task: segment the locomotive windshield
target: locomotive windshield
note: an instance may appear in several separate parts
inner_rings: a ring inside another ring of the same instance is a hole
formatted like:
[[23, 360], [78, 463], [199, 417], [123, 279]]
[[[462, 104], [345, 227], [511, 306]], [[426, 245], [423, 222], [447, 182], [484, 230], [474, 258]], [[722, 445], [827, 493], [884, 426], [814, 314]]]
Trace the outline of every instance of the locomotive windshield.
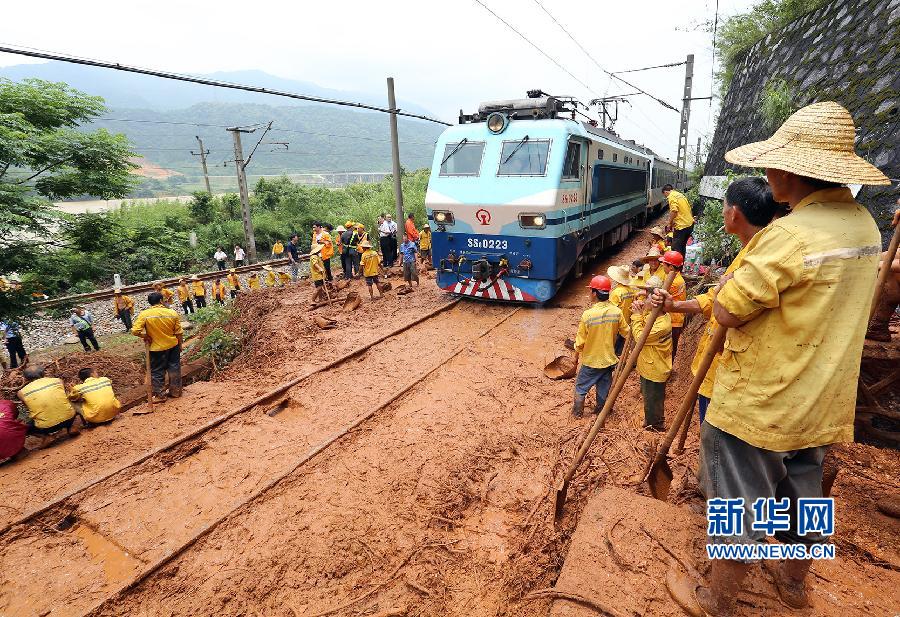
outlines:
[[478, 176], [480, 169], [485, 142], [472, 142], [464, 141], [446, 144], [440, 168], [440, 176]]
[[536, 140], [526, 138], [518, 141], [504, 141], [502, 146], [498, 176], [509, 175], [545, 175], [547, 161], [550, 145], [550, 140]]

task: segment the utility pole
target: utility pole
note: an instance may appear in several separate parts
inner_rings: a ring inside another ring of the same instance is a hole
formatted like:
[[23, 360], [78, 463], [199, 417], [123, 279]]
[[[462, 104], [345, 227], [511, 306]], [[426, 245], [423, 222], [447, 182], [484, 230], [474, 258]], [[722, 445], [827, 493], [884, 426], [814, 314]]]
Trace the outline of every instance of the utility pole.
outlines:
[[200, 156], [204, 176], [207, 193], [212, 194], [208, 172], [206, 157], [207, 154], [209, 154], [209, 150], [204, 149], [202, 140], [199, 136], [195, 136], [199, 144], [199, 153], [195, 153], [191, 150], [191, 154]]
[[254, 263], [257, 259], [254, 233], [250, 213], [249, 195], [245, 171], [246, 165], [244, 161], [241, 137], [241, 133], [250, 133], [256, 130], [243, 129], [239, 127], [234, 127], [226, 129], [233, 135], [235, 162], [241, 206], [242, 221], [244, 230], [246, 248], [250, 263]]
[[686, 67], [684, 93], [679, 133], [677, 164], [678, 172], [678, 188], [683, 188], [686, 176], [686, 166], [688, 141], [688, 132], [690, 113], [690, 103], [692, 99], [692, 85], [694, 58], [694, 54], [688, 54], [686, 62]]
[[387, 80], [388, 100], [388, 104], [390, 112], [390, 128], [392, 151], [393, 177], [396, 211], [396, 222], [400, 229], [403, 229], [404, 221], [404, 209], [401, 178], [398, 133], [397, 110], [394, 87], [394, 79], [388, 76]]

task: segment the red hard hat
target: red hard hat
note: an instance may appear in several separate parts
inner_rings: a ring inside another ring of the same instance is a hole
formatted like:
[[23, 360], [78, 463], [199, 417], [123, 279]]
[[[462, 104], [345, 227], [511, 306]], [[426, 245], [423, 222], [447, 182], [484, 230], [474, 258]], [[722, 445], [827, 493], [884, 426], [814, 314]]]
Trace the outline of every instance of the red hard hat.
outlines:
[[597, 275], [592, 278], [589, 285], [590, 288], [596, 290], [609, 292], [612, 286], [611, 279], [604, 275]]
[[662, 257], [659, 258], [659, 261], [676, 267], [680, 267], [683, 265], [684, 261], [683, 255], [677, 251], [671, 250], [665, 252]]

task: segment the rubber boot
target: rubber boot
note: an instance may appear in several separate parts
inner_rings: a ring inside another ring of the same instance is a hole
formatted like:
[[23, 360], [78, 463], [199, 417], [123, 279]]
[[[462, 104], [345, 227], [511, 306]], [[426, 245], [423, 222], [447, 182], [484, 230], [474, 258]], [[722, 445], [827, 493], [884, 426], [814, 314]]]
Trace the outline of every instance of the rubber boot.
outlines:
[[737, 599], [737, 593], [741, 590], [743, 582], [752, 565], [730, 560], [715, 560], [712, 565], [709, 588], [702, 587], [697, 590], [696, 595], [697, 602], [706, 614], [715, 617], [729, 617], [734, 614], [734, 609]]
[[764, 562], [766, 569], [773, 577], [781, 601], [787, 606], [794, 609], [804, 609], [810, 604], [805, 580], [812, 563], [812, 559], [800, 560], [784, 560], [780, 564]]
[[573, 403], [573, 416], [576, 418], [582, 418], [583, 416], [585, 398], [576, 396]]
[[898, 282], [897, 277], [889, 275], [886, 281], [879, 300], [879, 304], [874, 314], [870, 323], [866, 334], [866, 338], [874, 341], [891, 342], [891, 335], [889, 329], [889, 322], [900, 302], [900, 282]]

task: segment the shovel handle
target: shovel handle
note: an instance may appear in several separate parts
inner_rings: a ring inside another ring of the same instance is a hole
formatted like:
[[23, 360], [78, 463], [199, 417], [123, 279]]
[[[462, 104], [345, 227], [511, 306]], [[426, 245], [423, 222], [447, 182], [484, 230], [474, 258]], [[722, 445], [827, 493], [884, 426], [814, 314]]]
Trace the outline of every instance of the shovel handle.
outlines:
[[[564, 477], [564, 485], [568, 484], [584, 457], [600, 429], [604, 425], [616, 399], [623, 388], [624, 384], [637, 362], [638, 357], [649, 335], [655, 321], [662, 311], [662, 306], [652, 308], [647, 318], [647, 322], [640, 335], [636, 340], [628, 359], [616, 379], [613, 383], [602, 409], [582, 443]], [[663, 285], [663, 289], [669, 289], [677, 272], [673, 271], [668, 274]]]
[[[896, 226], [881, 268], [879, 274], [870, 311], [869, 320], [871, 320], [878, 307], [879, 300], [891, 268], [892, 263], [898, 251], [898, 246], [900, 246], [900, 223]], [[900, 204], [900, 199], [897, 203]]]
[[145, 340], [145, 364], [146, 372], [147, 394], [147, 400], [150, 410], [153, 411], [153, 400], [152, 379], [150, 359], [150, 343]]
[[728, 328], [717, 325], [701, 360], [699, 367], [679, 408], [678, 412], [663, 441], [653, 458], [649, 460], [643, 475], [644, 481], [648, 477], [652, 468], [664, 461], [678, 431], [689, 412], [695, 406], [698, 392], [715, 357], [724, 342]]

